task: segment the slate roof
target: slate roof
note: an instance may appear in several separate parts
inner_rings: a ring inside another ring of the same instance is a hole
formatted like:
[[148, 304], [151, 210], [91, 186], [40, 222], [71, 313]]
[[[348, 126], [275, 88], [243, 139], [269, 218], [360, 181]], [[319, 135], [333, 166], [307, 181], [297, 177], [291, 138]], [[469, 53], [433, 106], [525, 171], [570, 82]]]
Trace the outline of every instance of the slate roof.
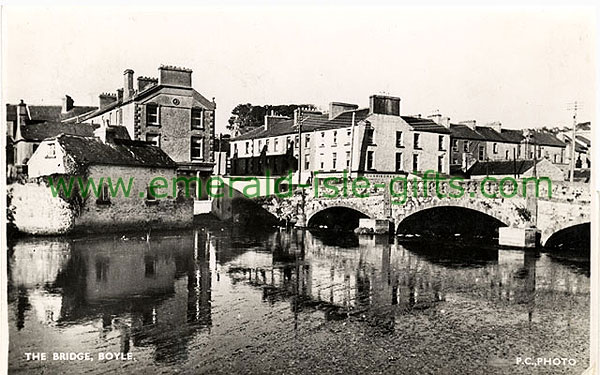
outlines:
[[475, 129], [478, 133], [484, 137], [486, 141], [497, 142], [507, 142], [506, 138], [501, 137], [503, 136], [491, 127], [481, 126], [476, 126]]
[[107, 133], [112, 133], [115, 139], [127, 140], [131, 139], [126, 127], [122, 126], [111, 125], [107, 127]]
[[24, 125], [20, 127], [21, 135], [25, 141], [41, 141], [47, 138], [55, 137], [60, 134], [68, 134], [84, 136], [93, 136], [93, 133], [97, 126], [89, 124], [64, 123], [47, 121], [45, 122]]
[[566, 144], [558, 139], [554, 134], [543, 131], [534, 130], [530, 132], [532, 140], [529, 142], [538, 145], [547, 146], [562, 147], [566, 147]]
[[534, 164], [534, 160], [520, 160], [514, 161], [511, 160], [507, 161], [499, 161], [477, 162], [467, 171], [467, 175], [501, 175], [522, 174], [532, 168]]
[[440, 133], [445, 134], [450, 134], [451, 132], [450, 130], [442, 125], [437, 124], [437, 123], [430, 119], [416, 117], [410, 116], [401, 116], [401, 118], [409, 124], [415, 131], [426, 132]]
[[[577, 143], [575, 148], [576, 152], [584, 153], [588, 151], [588, 147], [590, 146], [588, 139], [588, 146], [582, 146], [581, 144]], [[571, 137], [567, 136], [569, 135], [564, 135], [564, 143], [566, 144], [570, 144], [571, 142]], [[580, 139], [580, 136], [576, 136], [577, 139], [581, 141], [584, 141]], [[587, 138], [582, 137], [581, 138], [585, 139]]]
[[[321, 130], [350, 127], [352, 123], [353, 112], [355, 124], [369, 117], [369, 109], [359, 109], [359, 110], [344, 112], [335, 118], [330, 120], [328, 114], [314, 113], [306, 113], [301, 121], [302, 131], [307, 132]], [[298, 127], [294, 125], [293, 119], [281, 119], [270, 124], [266, 131], [263, 125], [232, 139], [233, 140], [246, 140], [258, 138], [270, 137], [289, 134], [294, 134], [298, 133]]]
[[482, 135], [468, 127], [467, 125], [461, 124], [450, 124], [451, 137], [459, 139], [480, 140], [486, 140]]
[[93, 137], [87, 137], [65, 134], [61, 134], [55, 138], [68, 155], [80, 166], [99, 165], [113, 165], [147, 167], [176, 168], [177, 164], [161, 149], [147, 142], [126, 140], [117, 140], [113, 143], [103, 143], [99, 138]]
[[524, 139], [523, 132], [522, 130], [502, 129], [501, 130], [501, 136], [507, 141], [505, 142], [517, 143], [521, 143]]
[[[75, 106], [69, 111], [65, 113], [62, 113], [62, 105], [26, 105], [30, 116], [30, 122], [49, 121], [59, 121], [79, 116], [98, 109], [98, 107], [90, 106]], [[6, 104], [7, 112], [7, 121], [16, 121], [17, 115], [17, 105], [11, 104]]]

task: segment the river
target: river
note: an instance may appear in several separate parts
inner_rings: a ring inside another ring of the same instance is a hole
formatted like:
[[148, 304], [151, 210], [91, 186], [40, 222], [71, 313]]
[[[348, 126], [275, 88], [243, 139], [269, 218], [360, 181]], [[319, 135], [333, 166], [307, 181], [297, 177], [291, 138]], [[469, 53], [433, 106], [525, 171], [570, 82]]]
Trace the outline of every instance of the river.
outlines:
[[[558, 373], [579, 374], [587, 367], [589, 322], [589, 258], [501, 249], [493, 245], [471, 245], [399, 240], [385, 236], [361, 236], [282, 229], [262, 230], [239, 229], [213, 221], [189, 230], [168, 233], [110, 234], [68, 239], [21, 238], [9, 248], [9, 368], [12, 373], [272, 373], [496, 374], [516, 373], [533, 374]], [[568, 358], [571, 364], [539, 366], [517, 364], [518, 358]], [[89, 360], [53, 361], [54, 353], [89, 353]], [[126, 360], [100, 359], [100, 353], [120, 353]], [[27, 360], [27, 353], [46, 353], [47, 360]]]

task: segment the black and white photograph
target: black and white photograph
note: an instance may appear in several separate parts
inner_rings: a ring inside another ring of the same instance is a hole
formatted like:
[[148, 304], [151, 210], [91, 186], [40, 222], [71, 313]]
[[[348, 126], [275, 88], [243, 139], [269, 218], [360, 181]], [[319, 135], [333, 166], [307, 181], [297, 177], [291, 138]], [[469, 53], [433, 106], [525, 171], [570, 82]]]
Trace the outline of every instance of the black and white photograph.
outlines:
[[597, 221], [599, 211], [595, 153], [598, 68], [597, 7], [590, 3], [477, 5], [314, 2], [198, 3], [2, 4], [1, 11], [2, 124], [1, 233], [0, 374], [600, 374], [600, 295]]

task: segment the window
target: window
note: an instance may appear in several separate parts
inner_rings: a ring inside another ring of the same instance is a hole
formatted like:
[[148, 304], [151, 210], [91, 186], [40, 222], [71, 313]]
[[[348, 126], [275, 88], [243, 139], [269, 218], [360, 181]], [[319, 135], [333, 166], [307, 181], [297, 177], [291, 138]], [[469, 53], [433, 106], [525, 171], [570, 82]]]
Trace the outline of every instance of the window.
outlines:
[[149, 201], [156, 201], [156, 197], [154, 195], [152, 190], [149, 185], [146, 189], [146, 200]]
[[414, 136], [414, 148], [417, 149], [421, 149], [420, 140], [420, 135], [419, 133], [415, 133]]
[[438, 150], [440, 151], [444, 151], [444, 137], [443, 135], [439, 135], [438, 138]]
[[347, 136], [350, 140], [351, 136], [351, 132], [352, 133], [351, 129], [348, 129], [347, 132]]
[[192, 108], [191, 111], [191, 125], [192, 129], [204, 129], [203, 122], [203, 110], [200, 108]]
[[245, 153], [248, 154], [250, 153], [250, 143], [248, 140], [245, 144]]
[[542, 152], [542, 147], [540, 146], [537, 150], [537, 154], [538, 152], [537, 158], [541, 158]]
[[368, 151], [367, 154], [367, 169], [369, 170], [373, 170], [374, 168], [374, 151]]
[[111, 204], [108, 184], [104, 183], [101, 188], [99, 197], [97, 198], [96, 203], [99, 205], [106, 205]]
[[413, 154], [413, 161], [412, 163], [413, 171], [416, 172], [419, 170], [419, 155], [417, 154]]
[[458, 152], [459, 147], [458, 145], [458, 141], [457, 139], [453, 139], [452, 142], [452, 149], [454, 152]]
[[506, 150], [505, 153], [505, 159], [508, 160], [509, 160], [509, 150]]
[[295, 148], [296, 147], [298, 147], [299, 143], [299, 137], [297, 134], [294, 139]]
[[347, 151], [346, 154], [346, 166], [349, 170], [350, 166], [351, 160], [351, 155], [350, 151]]
[[234, 145], [234, 155], [237, 155], [238, 151], [238, 145], [236, 142]]
[[120, 108], [117, 113], [118, 123], [118, 125], [123, 125], [123, 113], [122, 108]]
[[260, 140], [258, 140], [258, 148], [261, 153], [262, 151], [262, 141]]
[[439, 156], [438, 157], [438, 166], [437, 171], [439, 172], [443, 172], [444, 158], [445, 157], [441, 155]]
[[52, 143], [48, 145], [48, 152], [46, 157], [49, 158], [55, 158], [56, 156], [56, 147], [55, 143]]
[[465, 140], [463, 144], [463, 152], [469, 152], [470, 144], [470, 142], [466, 140]]
[[288, 148], [289, 150], [291, 143], [291, 137], [287, 136], [289, 137], [286, 137], [286, 148]]
[[146, 141], [151, 143], [158, 147], [160, 147], [160, 135], [158, 134], [146, 134]]
[[305, 146], [307, 149], [310, 145], [310, 135], [307, 134], [305, 137]]
[[336, 145], [337, 143], [337, 131], [334, 131], [333, 134], [333, 144]]
[[266, 139], [265, 142], [265, 147], [266, 151], [269, 151], [269, 139]]
[[553, 162], [556, 163], [558, 162], [558, 156], [559, 155], [555, 154], [553, 156]]
[[[204, 159], [204, 139], [201, 137], [192, 137], [191, 140], [191, 159], [194, 160], [200, 160]], [[248, 141], [246, 144], [247, 150], [249, 146], [249, 145]]]
[[277, 152], [278, 150], [279, 140], [276, 138], [275, 137], [274, 144], [274, 151]]
[[482, 145], [479, 146], [479, 150], [478, 157], [479, 161], [483, 161], [485, 157], [485, 153], [484, 146]]
[[395, 168], [396, 172], [398, 172], [402, 171], [402, 153], [396, 153], [395, 156]]
[[307, 171], [310, 167], [310, 155], [308, 154], [306, 155], [305, 156], [305, 164], [304, 166]]
[[396, 131], [396, 148], [400, 148], [403, 147], [402, 136], [402, 131]]
[[498, 145], [497, 143], [493, 143], [493, 152], [494, 154], [498, 154]]
[[333, 153], [332, 156], [332, 169], [336, 170], [337, 160], [337, 153]]
[[146, 105], [146, 123], [149, 125], [159, 125], [159, 108], [157, 104], [151, 103]]

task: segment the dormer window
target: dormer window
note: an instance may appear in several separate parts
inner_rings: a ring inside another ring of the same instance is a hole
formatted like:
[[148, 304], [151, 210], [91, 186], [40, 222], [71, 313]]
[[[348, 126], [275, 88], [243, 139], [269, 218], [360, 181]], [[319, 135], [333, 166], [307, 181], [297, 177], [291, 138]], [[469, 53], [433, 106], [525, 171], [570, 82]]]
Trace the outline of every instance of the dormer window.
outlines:
[[192, 129], [200, 129], [200, 130], [204, 129], [203, 122], [203, 110], [200, 108], [192, 108], [191, 113], [191, 123]]
[[146, 121], [147, 125], [159, 125], [159, 107], [157, 104], [151, 103], [146, 105]]

